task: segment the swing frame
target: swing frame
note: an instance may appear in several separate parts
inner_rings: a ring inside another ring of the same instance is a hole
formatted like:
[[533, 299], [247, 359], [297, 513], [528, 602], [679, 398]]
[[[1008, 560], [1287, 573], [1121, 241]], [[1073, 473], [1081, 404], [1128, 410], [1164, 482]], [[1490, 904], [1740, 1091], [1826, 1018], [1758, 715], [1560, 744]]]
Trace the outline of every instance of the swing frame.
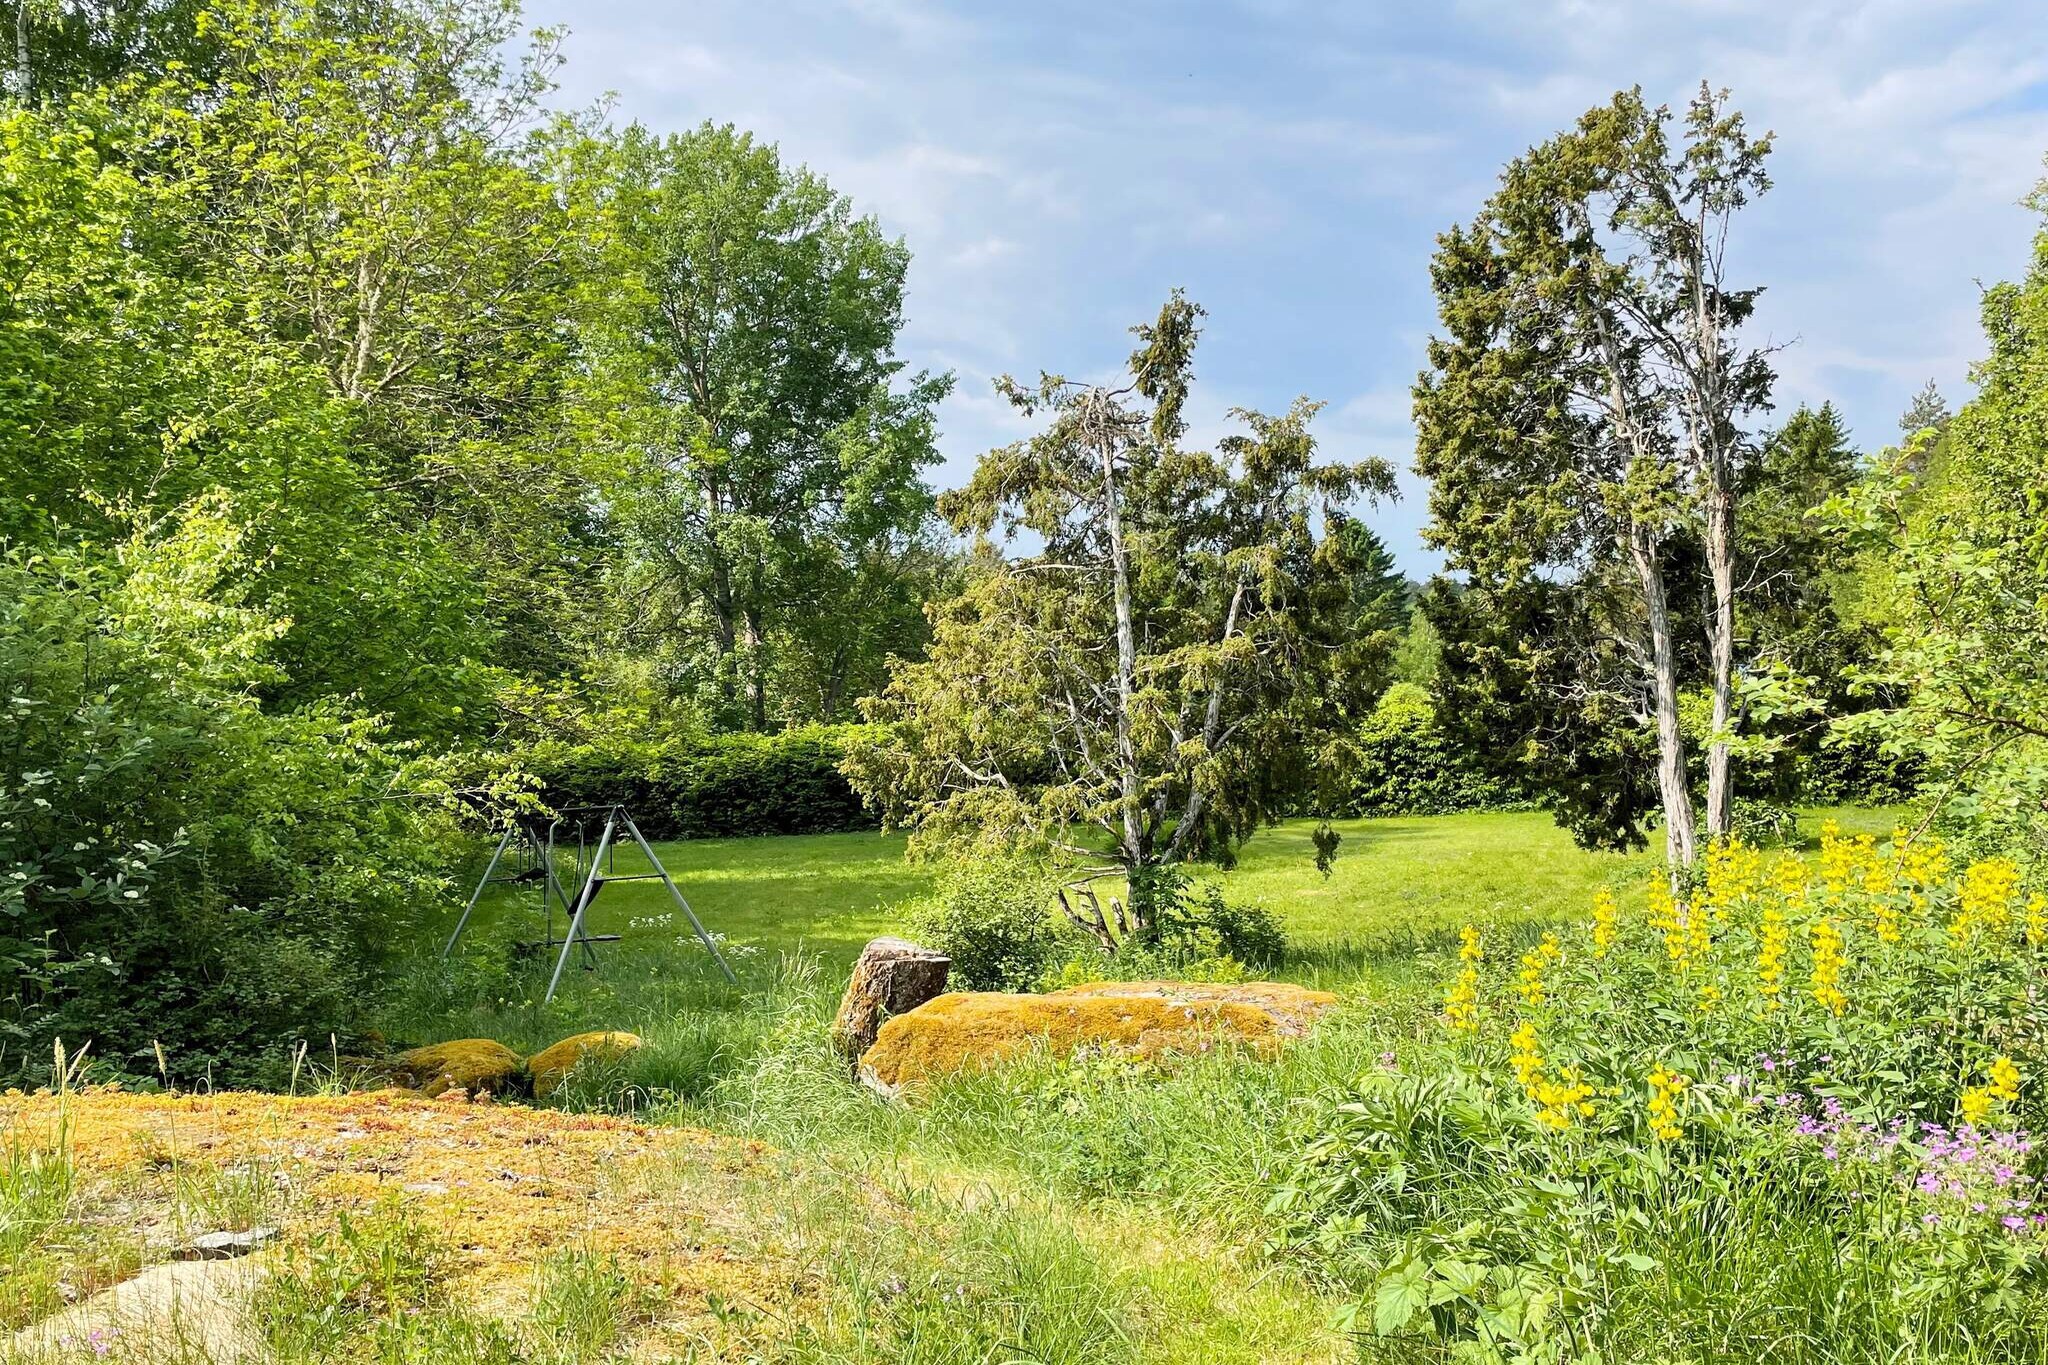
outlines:
[[[596, 967], [595, 943], [619, 941], [622, 935], [592, 935], [584, 928], [590, 907], [605, 885], [615, 881], [661, 881], [728, 982], [738, 984], [735, 973], [622, 802], [562, 808], [543, 827], [537, 817], [514, 815], [509, 820], [440, 956], [451, 956], [487, 886], [539, 879], [548, 928], [543, 951], [560, 948], [542, 1003], [552, 1002], [571, 954], [581, 947], [587, 968]], [[579, 889], [572, 900], [557, 874], [556, 832], [573, 817], [577, 838], [574, 875]], [[619, 874], [614, 867], [620, 833], [630, 836], [647, 860], [652, 872]], [[554, 910], [558, 899], [567, 915], [567, 929], [559, 941], [553, 937]], [[587, 841], [587, 829], [601, 817], [603, 828], [593, 851]], [[510, 851], [519, 870], [501, 876], [496, 873]]]

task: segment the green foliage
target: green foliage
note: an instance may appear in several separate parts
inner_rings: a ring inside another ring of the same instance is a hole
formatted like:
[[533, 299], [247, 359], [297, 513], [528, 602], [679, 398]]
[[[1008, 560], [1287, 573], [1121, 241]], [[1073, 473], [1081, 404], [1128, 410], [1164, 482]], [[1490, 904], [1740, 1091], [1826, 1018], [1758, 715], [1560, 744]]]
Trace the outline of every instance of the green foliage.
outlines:
[[[2048, 856], [2048, 824], [2040, 816], [2048, 788], [2048, 581], [2048, 403], [2037, 377], [2048, 353], [2048, 232], [2043, 232], [2027, 277], [1986, 291], [1982, 315], [1991, 352], [1975, 372], [1979, 392], [1950, 421], [1916, 431], [1903, 451], [1890, 452], [1862, 486], [1831, 504], [1832, 519], [1864, 557], [1867, 582], [1858, 605], [1882, 635], [1876, 659], [1852, 673], [1852, 682], [1879, 705], [1837, 722], [1845, 738], [1875, 743], [1885, 757], [1925, 763], [1928, 789], [1957, 802], [1951, 816], [1959, 826], [1979, 825], [1990, 838], [2031, 863]], [[2035, 203], [2048, 212], [2048, 188]]]
[[1077, 950], [1098, 951], [1054, 918], [1054, 879], [1043, 869], [1009, 863], [959, 864], [947, 868], [938, 891], [902, 909], [906, 931], [912, 939], [952, 958], [948, 988], [964, 990], [1029, 991], [1062, 957]]
[[776, 148], [732, 127], [711, 125], [663, 138], [637, 126], [588, 154], [585, 175], [604, 206], [607, 254], [583, 336], [592, 364], [581, 403], [595, 443], [616, 452], [623, 471], [612, 504], [634, 551], [621, 573], [637, 628], [659, 621], [668, 686], [695, 701], [716, 726], [764, 730], [784, 720], [833, 719], [878, 682], [888, 654], [915, 652], [925, 636], [918, 592], [944, 573], [945, 556], [929, 533], [933, 498], [921, 475], [935, 461], [933, 411], [952, 381], [919, 373], [904, 380], [894, 353], [909, 253], [812, 171], [785, 167]]
[[386, 744], [377, 725], [328, 707], [276, 715], [259, 706], [256, 691], [278, 675], [269, 655], [283, 628], [232, 586], [245, 559], [241, 535], [213, 509], [133, 536], [110, 564], [72, 548], [34, 556], [17, 547], [0, 555], [0, 690], [10, 714], [0, 774], [0, 1023], [12, 1068], [36, 1063], [57, 1036], [134, 1075], [155, 1072], [158, 1041], [181, 1076], [212, 1075], [223, 1084], [281, 1067], [292, 1041], [350, 1033], [379, 989], [378, 970], [407, 922], [442, 892], [448, 828], [405, 793], [435, 788], [433, 768]]
[[1352, 816], [1422, 815], [1509, 807], [1521, 799], [1512, 784], [1486, 771], [1456, 737], [1437, 722], [1435, 702], [1419, 686], [1398, 682], [1385, 692], [1350, 744], [1343, 767], [1349, 782], [1349, 794], [1341, 813]]
[[1653, 884], [1649, 916], [1621, 915], [1610, 896], [1596, 903], [1591, 926], [1549, 933], [1517, 958], [1469, 928], [1443, 1012], [1444, 1037], [1397, 1065], [1394, 1058], [1328, 1097], [1321, 1131], [1270, 1205], [1303, 1253], [1357, 1287], [1359, 1329], [1476, 1342], [1504, 1359], [1660, 1358], [1702, 1340], [1738, 1341], [1758, 1358], [1796, 1360], [2039, 1353], [2048, 1327], [2037, 1168], [2028, 1134], [2042, 1115], [2036, 1010], [2023, 991], [2048, 941], [2048, 903], [2017, 888], [2011, 864], [1977, 864], [1956, 875], [1938, 846], [1852, 839], [1828, 828], [1814, 866], [1738, 845], [1715, 846], [1686, 905]]
[[643, 741], [606, 735], [580, 745], [544, 740], [522, 753], [519, 764], [539, 779], [544, 799], [554, 806], [625, 803], [649, 839], [822, 833], [873, 828], [875, 823], [839, 768], [850, 745], [872, 739], [872, 730], [858, 726], [812, 726], [771, 734], [684, 735], [672, 739]]
[[1131, 882], [1133, 905], [1143, 904], [1144, 933], [1118, 946], [1119, 958], [1130, 956], [1133, 949], [1143, 949], [1171, 965], [1228, 959], [1248, 968], [1271, 969], [1279, 967], [1286, 953], [1287, 935], [1276, 915], [1257, 902], [1227, 900], [1223, 888], [1213, 879], [1195, 876], [1186, 866], [1172, 865], [1146, 870]]
[[[1096, 836], [1126, 873], [1190, 856], [1225, 859], [1260, 822], [1304, 795], [1321, 739], [1339, 726], [1369, 676], [1353, 626], [1352, 586], [1366, 544], [1340, 533], [1350, 501], [1392, 489], [1384, 463], [1319, 463], [1306, 401], [1279, 417], [1240, 411], [1243, 428], [1210, 453], [1183, 449], [1180, 406], [1189, 388], [1199, 309], [1176, 291], [1153, 324], [1139, 327], [1127, 384], [1091, 387], [1046, 374], [1031, 388], [1005, 378], [999, 387], [1021, 414], [1044, 421], [1039, 434], [984, 456], [968, 486], [942, 499], [942, 511], [980, 545], [962, 592], [933, 610], [933, 640], [925, 660], [900, 662], [869, 714], [889, 730], [849, 754], [848, 771], [858, 788], [921, 844], [1099, 862]], [[991, 541], [1026, 535], [1042, 542], [1039, 554], [1006, 560]]]

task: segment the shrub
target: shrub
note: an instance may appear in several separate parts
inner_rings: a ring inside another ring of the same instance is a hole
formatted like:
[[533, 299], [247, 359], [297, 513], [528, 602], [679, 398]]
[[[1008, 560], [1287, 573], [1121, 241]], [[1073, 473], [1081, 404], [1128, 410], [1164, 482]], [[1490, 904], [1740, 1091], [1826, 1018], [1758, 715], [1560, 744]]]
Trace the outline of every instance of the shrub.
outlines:
[[1227, 901], [1217, 883], [1196, 877], [1184, 866], [1170, 865], [1148, 870], [1143, 876], [1143, 892], [1149, 904], [1150, 934], [1140, 943], [1120, 946], [1119, 957], [1136, 948], [1148, 948], [1170, 961], [1189, 963], [1204, 960], [1228, 959], [1244, 966], [1265, 969], [1279, 965], [1286, 953], [1286, 934], [1277, 917], [1261, 904]]
[[1043, 869], [1013, 863], [962, 864], [946, 878], [940, 890], [902, 909], [906, 929], [916, 941], [952, 957], [950, 989], [982, 991], [1021, 991], [1031, 989], [1054, 963], [1079, 946], [1079, 935], [1053, 918], [1054, 883]]
[[1423, 815], [1506, 808], [1522, 803], [1525, 798], [1511, 783], [1493, 775], [1437, 721], [1434, 705], [1426, 691], [1411, 683], [1397, 683], [1387, 689], [1355, 737], [1348, 760], [1349, 790], [1343, 813], [1355, 816]]
[[236, 593], [240, 534], [209, 507], [176, 526], [134, 539], [110, 560], [74, 550], [0, 553], [0, 704], [8, 708], [9, 746], [0, 761], [0, 1069], [42, 1063], [59, 1037], [129, 1075], [155, 1074], [158, 1044], [179, 1078], [241, 1084], [276, 1077], [296, 1040], [348, 1036], [379, 991], [390, 947], [442, 892], [453, 827], [426, 805], [390, 798], [428, 782], [428, 766], [385, 740], [378, 724], [324, 705], [271, 714], [258, 694], [280, 678], [268, 655], [283, 626]]
[[1446, 1000], [1441, 1041], [1406, 1070], [1386, 1064], [1331, 1099], [1320, 1136], [1275, 1202], [1297, 1247], [1361, 1288], [1360, 1318], [1382, 1332], [1474, 1339], [1509, 1359], [1672, 1359], [1711, 1339], [1758, 1359], [2037, 1357], [2048, 1344], [2048, 1199], [2030, 1136], [2044, 1109], [2037, 1077], [2048, 1057], [2031, 996], [2048, 958], [2048, 898], [2022, 890], [2014, 865], [1993, 859], [1955, 874], [1938, 844], [1846, 838], [1830, 825], [1814, 863], [1733, 844], [1711, 849], [1699, 884], [1678, 901], [1660, 878], [1646, 918], [1622, 917], [1603, 895], [1588, 926], [1553, 932], [1497, 967], [1477, 929], [1468, 929]]
[[838, 768], [848, 742], [867, 729], [859, 726], [813, 726], [772, 734], [691, 735], [658, 742], [614, 738], [579, 745], [545, 741], [529, 748], [523, 763], [541, 782], [545, 801], [554, 806], [624, 803], [649, 839], [840, 832], [878, 827]]

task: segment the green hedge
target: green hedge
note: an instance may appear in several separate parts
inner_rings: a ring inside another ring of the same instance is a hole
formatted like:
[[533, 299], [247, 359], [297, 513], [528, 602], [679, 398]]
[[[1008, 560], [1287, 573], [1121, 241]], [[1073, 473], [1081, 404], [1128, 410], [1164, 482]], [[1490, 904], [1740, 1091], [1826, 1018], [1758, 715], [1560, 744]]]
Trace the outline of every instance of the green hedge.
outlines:
[[1414, 684], [1397, 683], [1390, 687], [1354, 738], [1348, 797], [1343, 813], [1352, 816], [1434, 815], [1476, 810], [1511, 808], [1526, 804], [1527, 798], [1512, 782], [1491, 774], [1438, 723], [1430, 696]]
[[544, 800], [554, 807], [623, 802], [649, 839], [751, 835], [805, 834], [877, 829], [880, 821], [868, 812], [838, 768], [849, 738], [869, 732], [864, 726], [814, 726], [772, 734], [696, 735], [652, 743], [621, 741], [574, 745], [541, 744], [527, 755], [527, 765], [541, 781]]

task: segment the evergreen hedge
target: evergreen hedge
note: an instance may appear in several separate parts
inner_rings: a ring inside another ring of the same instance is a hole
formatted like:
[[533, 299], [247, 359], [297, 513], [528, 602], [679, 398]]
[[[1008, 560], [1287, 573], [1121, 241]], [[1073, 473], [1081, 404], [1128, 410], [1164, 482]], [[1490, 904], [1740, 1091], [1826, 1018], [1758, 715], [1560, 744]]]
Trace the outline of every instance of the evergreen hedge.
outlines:
[[847, 742], [870, 727], [817, 725], [770, 734], [691, 735], [657, 742], [603, 741], [588, 744], [536, 746], [526, 764], [541, 779], [543, 798], [554, 807], [623, 803], [649, 839], [825, 833], [876, 829], [880, 825], [838, 770]]

